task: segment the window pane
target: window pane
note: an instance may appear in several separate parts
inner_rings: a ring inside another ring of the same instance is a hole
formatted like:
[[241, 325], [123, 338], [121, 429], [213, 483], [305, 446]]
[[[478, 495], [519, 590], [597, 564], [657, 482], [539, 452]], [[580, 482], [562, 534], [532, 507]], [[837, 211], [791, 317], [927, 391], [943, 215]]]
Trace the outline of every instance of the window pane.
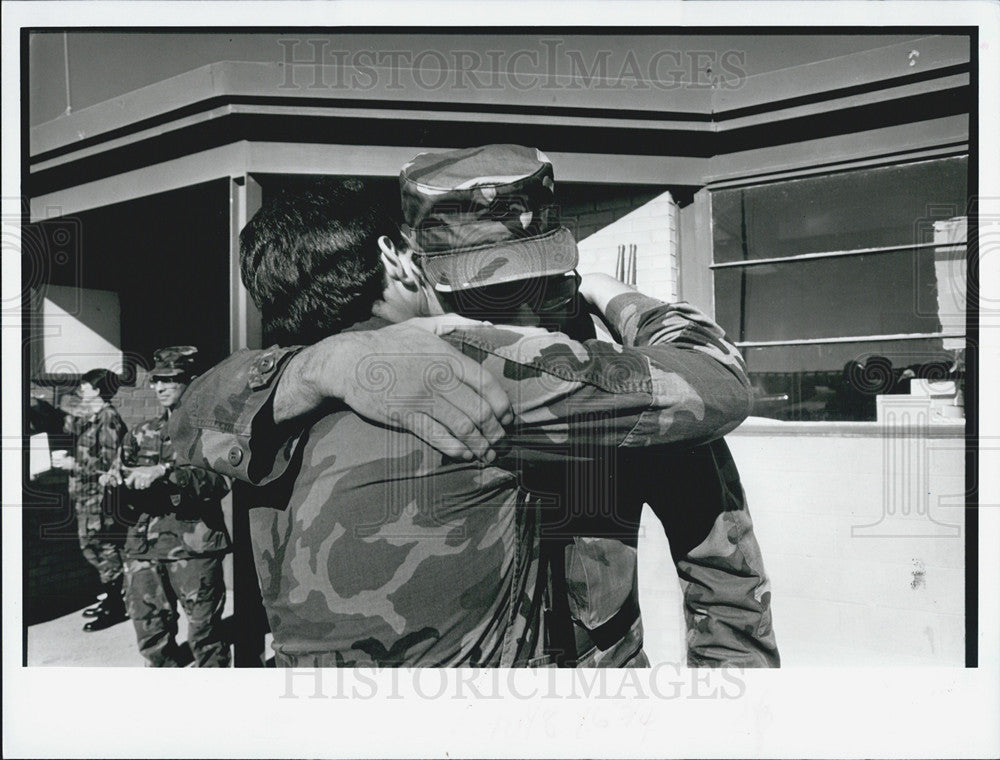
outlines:
[[830, 258], [715, 270], [716, 315], [730, 338], [740, 341], [763, 341], [906, 333], [933, 333], [942, 330], [938, 315], [937, 290], [933, 249]]
[[967, 158], [956, 157], [787, 181], [747, 188], [715, 191], [712, 195], [714, 258], [716, 263], [797, 255], [806, 253], [931, 242], [932, 221], [964, 215], [967, 201]]
[[755, 393], [753, 415], [788, 420], [812, 421], [819, 420], [876, 420], [876, 394], [909, 394], [911, 377], [926, 377], [934, 379], [957, 378], [962, 374], [956, 360], [962, 358], [964, 350], [945, 350], [940, 338], [898, 341], [874, 341], [817, 345], [752, 348], [744, 351]]

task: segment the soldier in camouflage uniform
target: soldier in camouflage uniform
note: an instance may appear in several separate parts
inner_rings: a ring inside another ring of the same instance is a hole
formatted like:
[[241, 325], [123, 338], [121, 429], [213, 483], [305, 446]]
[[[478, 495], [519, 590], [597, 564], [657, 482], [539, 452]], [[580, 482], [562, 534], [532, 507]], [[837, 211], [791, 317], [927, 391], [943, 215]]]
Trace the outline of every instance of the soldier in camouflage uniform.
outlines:
[[[713, 440], [742, 421], [749, 407], [749, 388], [741, 359], [716, 325], [687, 304], [665, 305], [598, 278], [582, 284], [588, 299], [621, 334], [625, 347], [591, 341], [582, 344], [537, 328], [477, 327], [451, 332], [449, 342], [501, 378], [518, 418], [509, 431], [509, 451], [490, 465], [449, 460], [412, 435], [372, 426], [345, 410], [315, 420], [299, 446], [294, 434], [286, 446], [275, 447], [276, 377], [296, 374], [293, 349], [238, 353], [201, 379], [171, 424], [184, 457], [253, 482], [273, 484], [259, 502], [284, 504], [251, 511], [255, 556], [280, 664], [526, 665], [539, 662], [542, 643], [538, 518], [539, 496], [518, 487], [518, 473], [553, 462], [584, 460], [615, 448]], [[551, 214], [551, 165], [530, 153], [527, 171], [512, 181], [508, 160], [505, 181], [468, 184], [470, 194], [506, 187], [503, 218], [467, 218], [462, 234], [483, 233], [478, 265], [437, 268], [433, 276], [468, 286], [487, 267], [533, 290], [531, 309], [544, 311], [568, 304], [578, 279], [566, 273], [576, 264], [576, 245]], [[384, 236], [378, 239], [389, 283], [379, 312], [394, 319], [414, 314], [412, 294], [420, 293], [425, 308], [439, 299], [412, 258]], [[245, 282], [260, 304], [260, 281], [282, 267], [268, 258], [271, 247], [297, 251], [297, 239], [279, 244], [267, 239], [270, 228], [288, 234], [291, 227], [280, 211], [264, 208], [241, 236]], [[582, 589], [581, 598], [598, 593], [621, 607], [634, 593], [634, 549], [612, 552], [587, 541], [587, 558], [623, 570], [607, 574], [602, 589]], [[357, 201], [336, 196], [323, 206], [308, 198], [291, 209], [312, 240], [343, 239], [328, 230], [333, 219], [356, 212]], [[614, 664], [642, 664], [641, 629], [617, 648]], [[361, 251], [330, 251], [327, 256], [363, 256], [378, 232], [362, 241]], [[498, 241], [513, 221], [523, 233]], [[374, 328], [383, 323], [374, 319], [360, 327]], [[428, 255], [422, 268], [435, 270]]]
[[192, 376], [196, 350], [188, 345], [157, 349], [150, 381], [164, 410], [159, 417], [138, 424], [125, 435], [120, 454], [120, 466], [112, 482], [125, 488], [124, 500], [131, 506], [135, 522], [128, 532], [125, 544], [126, 602], [136, 630], [139, 649], [149, 667], [174, 667], [180, 665], [176, 637], [178, 617], [176, 607], [178, 600], [188, 619], [188, 641], [197, 667], [228, 667], [230, 660], [230, 644], [222, 637], [221, 622], [226, 593], [223, 577], [222, 556], [231, 549], [219, 500], [230, 490], [225, 477], [202, 468], [177, 465], [175, 452], [167, 428], [167, 421]]
[[80, 546], [87, 561], [97, 569], [105, 595], [99, 604], [84, 611], [84, 616], [95, 618], [84, 625], [84, 631], [92, 632], [112, 626], [126, 619], [122, 595], [123, 566], [121, 552], [122, 528], [115, 520], [111, 510], [105, 508], [104, 489], [101, 479], [112, 466], [126, 427], [110, 401], [117, 389], [117, 376], [109, 370], [95, 369], [83, 374], [76, 397], [66, 410], [65, 431], [75, 437], [74, 456], [55, 462], [56, 466], [69, 471], [69, 492], [76, 514]]
[[[736, 468], [724, 439], [700, 446], [595, 451], [590, 458], [570, 457], [568, 463], [521, 473], [533, 491], [551, 491], [556, 504], [543, 522], [544, 545], [553, 586], [550, 634], [553, 648], [564, 653], [563, 662], [584, 667], [625, 664], [643, 638], [638, 606], [635, 550], [641, 505], [648, 502], [666, 529], [684, 593], [689, 665], [698, 666], [773, 667], [780, 663], [771, 621], [769, 585]], [[481, 235], [493, 240], [499, 231], [478, 229], [473, 221], [486, 221], [498, 206], [504, 208], [514, 236], [535, 234], [525, 268], [540, 275], [564, 272], [576, 249], [566, 230], [555, 231], [550, 218], [556, 216], [550, 175], [543, 176], [540, 187], [519, 187], [506, 199], [496, 186], [509, 183], [514, 167], [531, 165], [532, 157], [548, 165], [538, 151], [518, 146], [488, 146], [446, 153], [420, 155], [402, 169], [402, 203], [411, 241], [421, 253], [424, 271], [459, 313], [496, 322], [544, 324], [582, 340], [595, 334], [585, 314], [539, 310], [513, 272], [506, 245], [483, 246]], [[613, 493], [600, 485], [602, 478], [614, 483]], [[711, 392], [708, 377], [696, 389]]]

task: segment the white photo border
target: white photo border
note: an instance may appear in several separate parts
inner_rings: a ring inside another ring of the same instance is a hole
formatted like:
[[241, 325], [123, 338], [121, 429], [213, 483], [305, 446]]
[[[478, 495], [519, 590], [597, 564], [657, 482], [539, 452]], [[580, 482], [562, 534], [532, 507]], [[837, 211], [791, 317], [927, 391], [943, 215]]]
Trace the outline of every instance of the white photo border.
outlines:
[[[651, 679], [650, 671], [614, 671], [587, 696], [568, 697], [581, 675], [567, 671], [392, 671], [351, 673], [271, 670], [187, 671], [22, 667], [21, 519], [17, 509], [3, 509], [3, 752], [8, 757], [225, 757], [604, 756], [613, 757], [862, 756], [991, 757], [1000, 754], [995, 718], [1000, 714], [1000, 509], [979, 511], [979, 668], [814, 668], [718, 673], [662, 669]], [[19, 214], [21, 143], [21, 29], [28, 27], [199, 27], [466, 26], [719, 26], [736, 33], [745, 26], [905, 26], [979, 26], [979, 193], [1000, 218], [1000, 176], [996, 136], [1000, 134], [1000, 29], [996, 4], [981, 2], [544, 2], [460, 3], [352, 2], [96, 2], [4, 2], [3, 7], [3, 214]], [[3, 437], [9, 441], [21, 436], [22, 390], [19, 323], [3, 316]], [[21, 502], [19, 452], [3, 450], [3, 505]], [[998, 335], [981, 332], [980, 378], [1000, 377]], [[1000, 470], [982, 458], [979, 485], [982, 504], [1000, 504]], [[983, 394], [980, 407], [980, 437], [998, 435], [998, 398]], [[20, 263], [4, 239], [4, 295], [20, 290]], [[1000, 279], [983, 271], [981, 302], [1000, 302]], [[996, 255], [983, 265], [996, 275]]]

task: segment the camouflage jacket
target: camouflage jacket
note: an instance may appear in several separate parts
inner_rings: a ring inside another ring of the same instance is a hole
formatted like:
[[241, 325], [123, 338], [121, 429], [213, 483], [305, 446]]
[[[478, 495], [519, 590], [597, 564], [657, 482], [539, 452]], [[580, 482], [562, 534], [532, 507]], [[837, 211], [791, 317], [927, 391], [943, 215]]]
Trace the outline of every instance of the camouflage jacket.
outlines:
[[166, 476], [156, 481], [146, 491], [123, 489], [124, 498], [134, 511], [135, 524], [129, 528], [125, 544], [126, 557], [134, 559], [175, 560], [228, 551], [230, 544], [219, 500], [230, 491], [225, 476], [206, 469], [190, 466], [176, 466], [176, 454], [167, 429], [168, 416], [165, 409], [161, 416], [139, 423], [125, 435], [120, 452], [120, 464], [126, 468], [164, 464], [170, 467]]
[[70, 414], [65, 417], [64, 430], [75, 437], [74, 455], [76, 464], [69, 476], [69, 494], [75, 502], [91, 498], [99, 498], [103, 490], [98, 481], [99, 477], [111, 469], [115, 461], [121, 441], [126, 429], [118, 412], [110, 403], [106, 404], [93, 414], [83, 417]]
[[[614, 298], [606, 314], [627, 347], [596, 341], [580, 342], [538, 329], [485, 326], [454, 332], [445, 339], [488, 369], [507, 390], [517, 418], [508, 431], [509, 451], [490, 466], [447, 459], [412, 435], [371, 425], [345, 409], [319, 418], [306, 431], [273, 425], [269, 403], [275, 383], [294, 348], [239, 352], [193, 382], [170, 422], [181, 458], [251, 483], [271, 485], [250, 518], [257, 573], [282, 664], [526, 665], [540, 654], [541, 626], [538, 507], [549, 495], [518, 486], [525, 471], [571, 461], [592, 461], [608, 450], [681, 441], [704, 442], [727, 433], [749, 414], [750, 390], [741, 359], [716, 325], [687, 304], [666, 305], [636, 293]], [[593, 576], [615, 579], [611, 591], [592, 589], [604, 610], [576, 608], [589, 623], [605, 622], [634, 599], [634, 548], [612, 554], [583, 545], [577, 557], [608, 567]], [[586, 585], [588, 574], [574, 566], [574, 577]]]

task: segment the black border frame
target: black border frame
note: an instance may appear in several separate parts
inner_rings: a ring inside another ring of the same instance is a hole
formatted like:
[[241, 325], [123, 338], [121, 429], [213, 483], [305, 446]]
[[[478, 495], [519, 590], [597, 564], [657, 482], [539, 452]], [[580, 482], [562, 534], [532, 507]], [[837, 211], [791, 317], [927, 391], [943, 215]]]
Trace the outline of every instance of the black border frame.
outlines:
[[[766, 26], [728, 26], [643, 27], [627, 26], [588, 27], [572, 26], [506, 27], [502, 26], [452, 27], [285, 26], [203, 27], [99, 27], [77, 26], [53, 27], [23, 27], [20, 31], [20, 89], [21, 155], [20, 178], [22, 191], [21, 228], [31, 222], [26, 190], [31, 186], [29, 140], [29, 67], [28, 42], [30, 35], [38, 33], [93, 32], [138, 34], [149, 33], [244, 33], [333, 34], [339, 32], [354, 34], [451, 34], [538, 35], [548, 33], [600, 36], [627, 34], [635, 36], [670, 35], [682, 36], [736, 34], [757, 35], [848, 35], [852, 34], [889, 35], [923, 34], [932, 35], [968, 35], [970, 39], [970, 76], [968, 212], [969, 236], [967, 280], [966, 354], [965, 517], [965, 668], [978, 668], [979, 525], [978, 516], [979, 384], [978, 380], [979, 316], [979, 235], [978, 212], [979, 186], [979, 26], [869, 26], [779, 27]], [[27, 326], [22, 322], [22, 381], [28, 378], [29, 366]], [[25, 383], [22, 392], [22, 435], [28, 440], [27, 411], [29, 404], [29, 387]], [[22, 314], [27, 313], [28, 298], [24, 289], [25, 257], [22, 251]], [[27, 666], [27, 626], [22, 626], [22, 666]], [[28, 479], [28, 458], [22, 457], [22, 495]], [[27, 560], [22, 553], [22, 598], [26, 590]]]

